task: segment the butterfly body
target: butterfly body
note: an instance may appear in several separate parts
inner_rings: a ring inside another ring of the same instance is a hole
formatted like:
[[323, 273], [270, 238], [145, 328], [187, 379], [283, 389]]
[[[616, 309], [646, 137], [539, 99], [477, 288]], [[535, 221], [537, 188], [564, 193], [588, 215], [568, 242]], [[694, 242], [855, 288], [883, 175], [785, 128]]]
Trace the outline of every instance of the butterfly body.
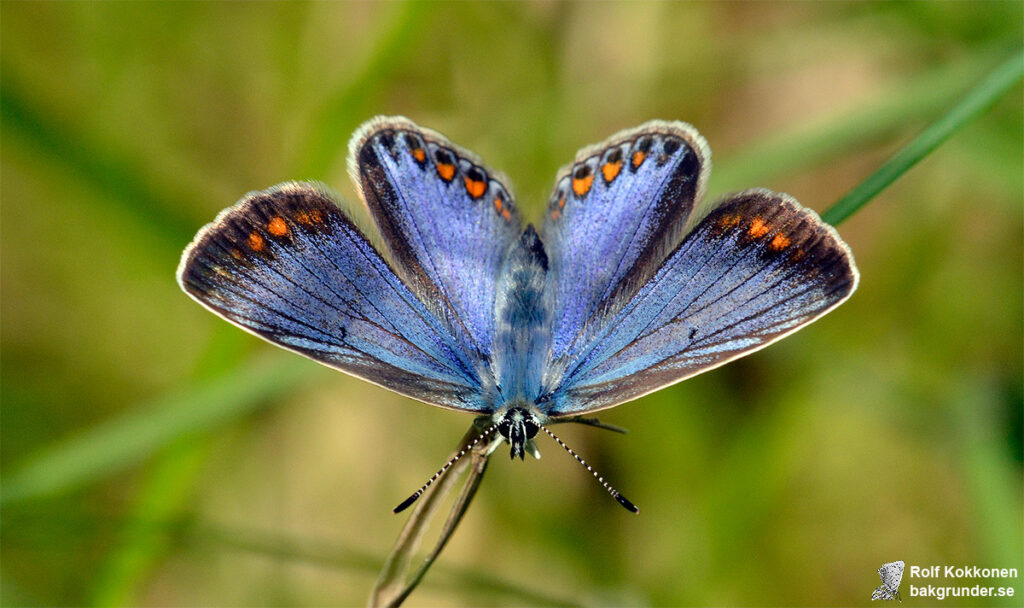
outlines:
[[540, 429], [547, 423], [612, 407], [760, 349], [822, 316], [850, 296], [859, 280], [852, 255], [833, 228], [786, 195], [758, 189], [730, 195], [701, 218], [696, 211], [710, 172], [710, 150], [695, 129], [685, 123], [653, 121], [580, 151], [574, 162], [560, 171], [540, 229], [523, 225], [515, 199], [503, 179], [468, 151], [404, 118], [376, 118], [363, 125], [350, 141], [349, 168], [381, 238], [376, 248], [322, 186], [291, 182], [248, 195], [201, 230], [183, 254], [177, 277], [183, 289], [208, 309], [252, 333], [332, 367], [436, 406], [490, 416], [496, 432], [520, 458]]
[[497, 347], [492, 354], [492, 366], [500, 393], [500, 406], [518, 401], [535, 404], [540, 397], [541, 385], [550, 342], [550, 325], [552, 318], [552, 306], [546, 288], [548, 269], [548, 259], [542, 243], [534, 228], [530, 224], [510, 249], [501, 273], [495, 303], [495, 343]]

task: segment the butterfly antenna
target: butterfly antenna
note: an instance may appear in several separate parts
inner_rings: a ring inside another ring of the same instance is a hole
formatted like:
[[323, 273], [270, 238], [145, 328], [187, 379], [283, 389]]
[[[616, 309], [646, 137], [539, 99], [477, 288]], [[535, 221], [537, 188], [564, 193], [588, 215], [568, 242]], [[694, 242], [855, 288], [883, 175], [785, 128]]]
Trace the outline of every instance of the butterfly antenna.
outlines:
[[623, 496], [598, 474], [588, 463], [547, 428], [541, 425], [541, 428], [583, 466], [588, 471], [592, 474], [595, 478], [604, 488], [614, 498], [625, 508], [633, 513], [638, 514], [639, 510], [636, 506]]
[[393, 513], [398, 513], [404, 510], [410, 506], [439, 478], [453, 465], [461, 458], [472, 449], [483, 439], [488, 436], [497, 429], [499, 424], [495, 423], [481, 434], [471, 443], [465, 447], [456, 454], [437, 471], [427, 482], [408, 498], [393, 509]]

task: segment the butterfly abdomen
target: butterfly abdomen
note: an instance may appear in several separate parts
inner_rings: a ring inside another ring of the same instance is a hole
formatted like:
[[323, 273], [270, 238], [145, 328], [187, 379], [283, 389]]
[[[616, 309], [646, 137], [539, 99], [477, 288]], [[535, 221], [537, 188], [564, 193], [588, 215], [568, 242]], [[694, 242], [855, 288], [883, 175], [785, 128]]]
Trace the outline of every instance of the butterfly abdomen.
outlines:
[[495, 344], [493, 364], [495, 377], [504, 400], [525, 399], [531, 402], [538, 396], [542, 371], [546, 363], [550, 337], [551, 308], [546, 289], [548, 266], [548, 258], [541, 240], [532, 225], [526, 228], [519, 239], [511, 246], [504, 261], [495, 299]]

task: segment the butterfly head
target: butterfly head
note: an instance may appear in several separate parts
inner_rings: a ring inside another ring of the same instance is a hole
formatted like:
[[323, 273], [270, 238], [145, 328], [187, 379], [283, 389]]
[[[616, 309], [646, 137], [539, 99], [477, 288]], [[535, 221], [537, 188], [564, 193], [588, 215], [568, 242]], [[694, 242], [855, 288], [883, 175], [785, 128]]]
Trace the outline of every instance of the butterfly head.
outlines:
[[539, 414], [524, 407], [511, 407], [496, 416], [497, 431], [511, 446], [510, 455], [512, 459], [518, 457], [522, 460], [526, 451], [532, 447], [528, 444], [537, 434], [544, 423]]

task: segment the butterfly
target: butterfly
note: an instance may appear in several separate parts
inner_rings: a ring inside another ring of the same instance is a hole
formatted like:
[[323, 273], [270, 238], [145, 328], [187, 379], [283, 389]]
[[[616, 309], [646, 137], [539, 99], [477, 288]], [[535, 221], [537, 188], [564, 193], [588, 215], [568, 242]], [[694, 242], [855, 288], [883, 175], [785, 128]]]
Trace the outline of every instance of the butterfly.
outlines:
[[880, 599], [885, 600], [897, 599], [902, 604], [902, 600], [899, 593], [899, 589], [905, 565], [903, 560], [883, 564], [878, 570], [882, 583], [882, 585], [875, 589], [872, 594], [871, 599], [876, 600]]
[[[581, 150], [573, 163], [560, 169], [539, 230], [522, 219], [518, 204], [503, 178], [472, 153], [403, 117], [377, 117], [360, 126], [349, 143], [349, 170], [377, 230], [363, 232], [323, 185], [293, 181], [247, 195], [203, 228], [183, 253], [177, 276], [183, 290], [208, 309], [245, 330], [316, 361], [428, 404], [487, 417], [489, 426], [478, 439], [509, 443], [511, 458], [536, 450], [533, 440], [542, 429], [585, 466], [625, 508], [638, 511], [548, 429], [547, 425], [619, 405], [756, 351], [814, 321], [848, 299], [859, 278], [850, 249], [831, 226], [787, 195], [756, 188], [724, 197], [707, 213], [699, 213], [711, 166], [709, 146], [692, 125], [654, 120]], [[395, 511], [407, 507], [430, 485], [430, 481]], [[379, 249], [367, 236], [379, 237]]]

